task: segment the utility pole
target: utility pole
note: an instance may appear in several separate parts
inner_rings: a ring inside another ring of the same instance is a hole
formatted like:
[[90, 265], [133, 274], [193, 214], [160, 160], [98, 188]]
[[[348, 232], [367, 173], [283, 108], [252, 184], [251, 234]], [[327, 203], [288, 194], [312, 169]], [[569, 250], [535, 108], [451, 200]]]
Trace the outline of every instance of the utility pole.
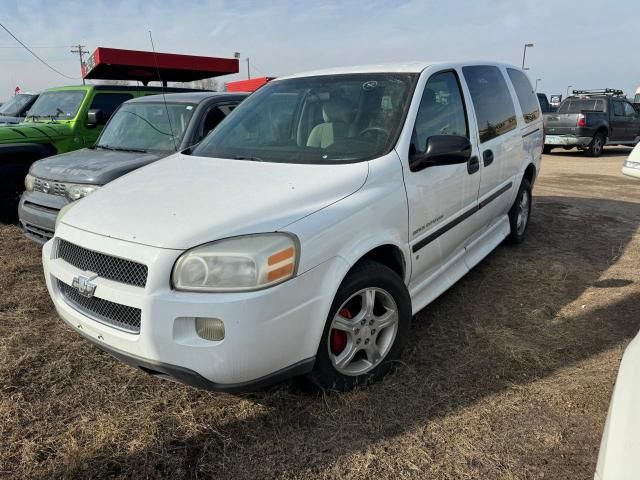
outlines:
[[[84, 65], [83, 56], [86, 52], [88, 55], [89, 51], [85, 50], [85, 46], [80, 44], [76, 45], [78, 46], [73, 46], [77, 48], [72, 50], [71, 49], [71, 53], [78, 53], [80, 61], [81, 73], [82, 76], [82, 70]], [[83, 85], [85, 85], [84, 75], [82, 79]]]
[[248, 79], [251, 79], [250, 72], [250, 58], [248, 57], [246, 58], [247, 66], [247, 71]]

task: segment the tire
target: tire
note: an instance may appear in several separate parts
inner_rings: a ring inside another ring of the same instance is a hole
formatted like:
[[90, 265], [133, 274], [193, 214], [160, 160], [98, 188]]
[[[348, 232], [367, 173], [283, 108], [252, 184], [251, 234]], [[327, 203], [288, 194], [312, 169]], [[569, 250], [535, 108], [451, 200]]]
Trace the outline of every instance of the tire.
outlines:
[[598, 157], [602, 154], [604, 146], [606, 139], [605, 135], [601, 132], [597, 132], [592, 141], [589, 145], [585, 150], [586, 155], [590, 157]]
[[24, 191], [24, 179], [29, 170], [29, 165], [13, 164], [0, 166], [0, 223], [15, 223], [18, 218], [18, 206], [21, 193]]
[[[321, 339], [314, 368], [308, 377], [314, 384], [323, 389], [346, 391], [379, 379], [388, 373], [399, 359], [406, 343], [412, 315], [410, 295], [402, 279], [391, 269], [377, 262], [365, 260], [355, 266], [343, 281], [333, 301]], [[362, 308], [367, 304], [373, 304], [373, 309]], [[346, 361], [340, 364], [341, 359]]]
[[507, 238], [510, 244], [519, 244], [524, 241], [528, 228], [531, 215], [532, 193], [531, 184], [527, 179], [523, 179], [521, 184], [515, 201], [508, 214], [510, 225], [510, 233]]
[[543, 148], [543, 153], [546, 154], [552, 153], [551, 152], [553, 148], [552, 146], [545, 145]]

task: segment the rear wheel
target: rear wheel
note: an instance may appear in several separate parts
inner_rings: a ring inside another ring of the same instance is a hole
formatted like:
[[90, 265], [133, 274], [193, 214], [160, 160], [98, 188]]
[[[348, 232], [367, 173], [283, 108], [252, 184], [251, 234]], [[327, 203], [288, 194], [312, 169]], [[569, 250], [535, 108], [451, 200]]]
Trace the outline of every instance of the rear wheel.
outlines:
[[358, 385], [363, 385], [380, 378], [388, 373], [400, 356], [406, 341], [411, 318], [411, 301], [403, 281], [393, 270], [379, 263], [367, 260], [360, 263], [349, 273], [338, 290], [328, 317], [320, 344], [314, 369], [310, 376], [311, 381], [323, 389], [349, 390]]
[[592, 141], [586, 149], [585, 152], [587, 156], [594, 157], [598, 157], [602, 154], [604, 146], [606, 139], [604, 133], [599, 132], [594, 136]]
[[515, 201], [509, 212], [510, 232], [508, 239], [511, 244], [519, 244], [523, 242], [525, 238], [529, 223], [532, 200], [531, 184], [527, 179], [523, 179]]

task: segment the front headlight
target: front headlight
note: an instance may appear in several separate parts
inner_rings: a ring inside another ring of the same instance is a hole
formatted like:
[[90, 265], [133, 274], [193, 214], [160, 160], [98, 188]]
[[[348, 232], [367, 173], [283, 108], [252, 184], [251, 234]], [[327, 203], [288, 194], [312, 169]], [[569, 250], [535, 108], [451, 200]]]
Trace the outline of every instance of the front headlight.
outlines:
[[640, 169], [640, 162], [632, 161], [627, 159], [624, 163], [624, 166], [628, 168]]
[[101, 187], [96, 185], [78, 184], [65, 184], [65, 195], [70, 201], [74, 201], [84, 197], [95, 191]]
[[296, 272], [299, 250], [297, 238], [291, 235], [282, 233], [268, 233], [235, 237], [214, 242], [191, 249], [179, 257], [174, 266], [172, 277], [173, 287], [178, 290], [207, 292], [244, 291], [262, 289], [285, 281], [294, 276]]
[[27, 174], [24, 181], [25, 189], [26, 191], [31, 192], [35, 189], [34, 188], [36, 177], [33, 176], [29, 174]]

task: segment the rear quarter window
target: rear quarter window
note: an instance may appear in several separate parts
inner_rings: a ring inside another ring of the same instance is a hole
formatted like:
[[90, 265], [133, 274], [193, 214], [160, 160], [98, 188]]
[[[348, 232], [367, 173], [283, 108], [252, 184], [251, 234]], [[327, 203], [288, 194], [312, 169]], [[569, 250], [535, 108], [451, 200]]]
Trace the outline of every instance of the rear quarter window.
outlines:
[[539, 118], [541, 114], [537, 96], [533, 90], [530, 82], [524, 73], [515, 69], [508, 68], [507, 72], [516, 92], [517, 97], [522, 111], [523, 117], [526, 123], [529, 123]]
[[476, 115], [481, 142], [483, 143], [506, 133], [516, 128], [517, 123], [514, 105], [504, 77], [498, 68], [494, 66], [469, 66], [463, 68], [463, 74], [470, 91]]

